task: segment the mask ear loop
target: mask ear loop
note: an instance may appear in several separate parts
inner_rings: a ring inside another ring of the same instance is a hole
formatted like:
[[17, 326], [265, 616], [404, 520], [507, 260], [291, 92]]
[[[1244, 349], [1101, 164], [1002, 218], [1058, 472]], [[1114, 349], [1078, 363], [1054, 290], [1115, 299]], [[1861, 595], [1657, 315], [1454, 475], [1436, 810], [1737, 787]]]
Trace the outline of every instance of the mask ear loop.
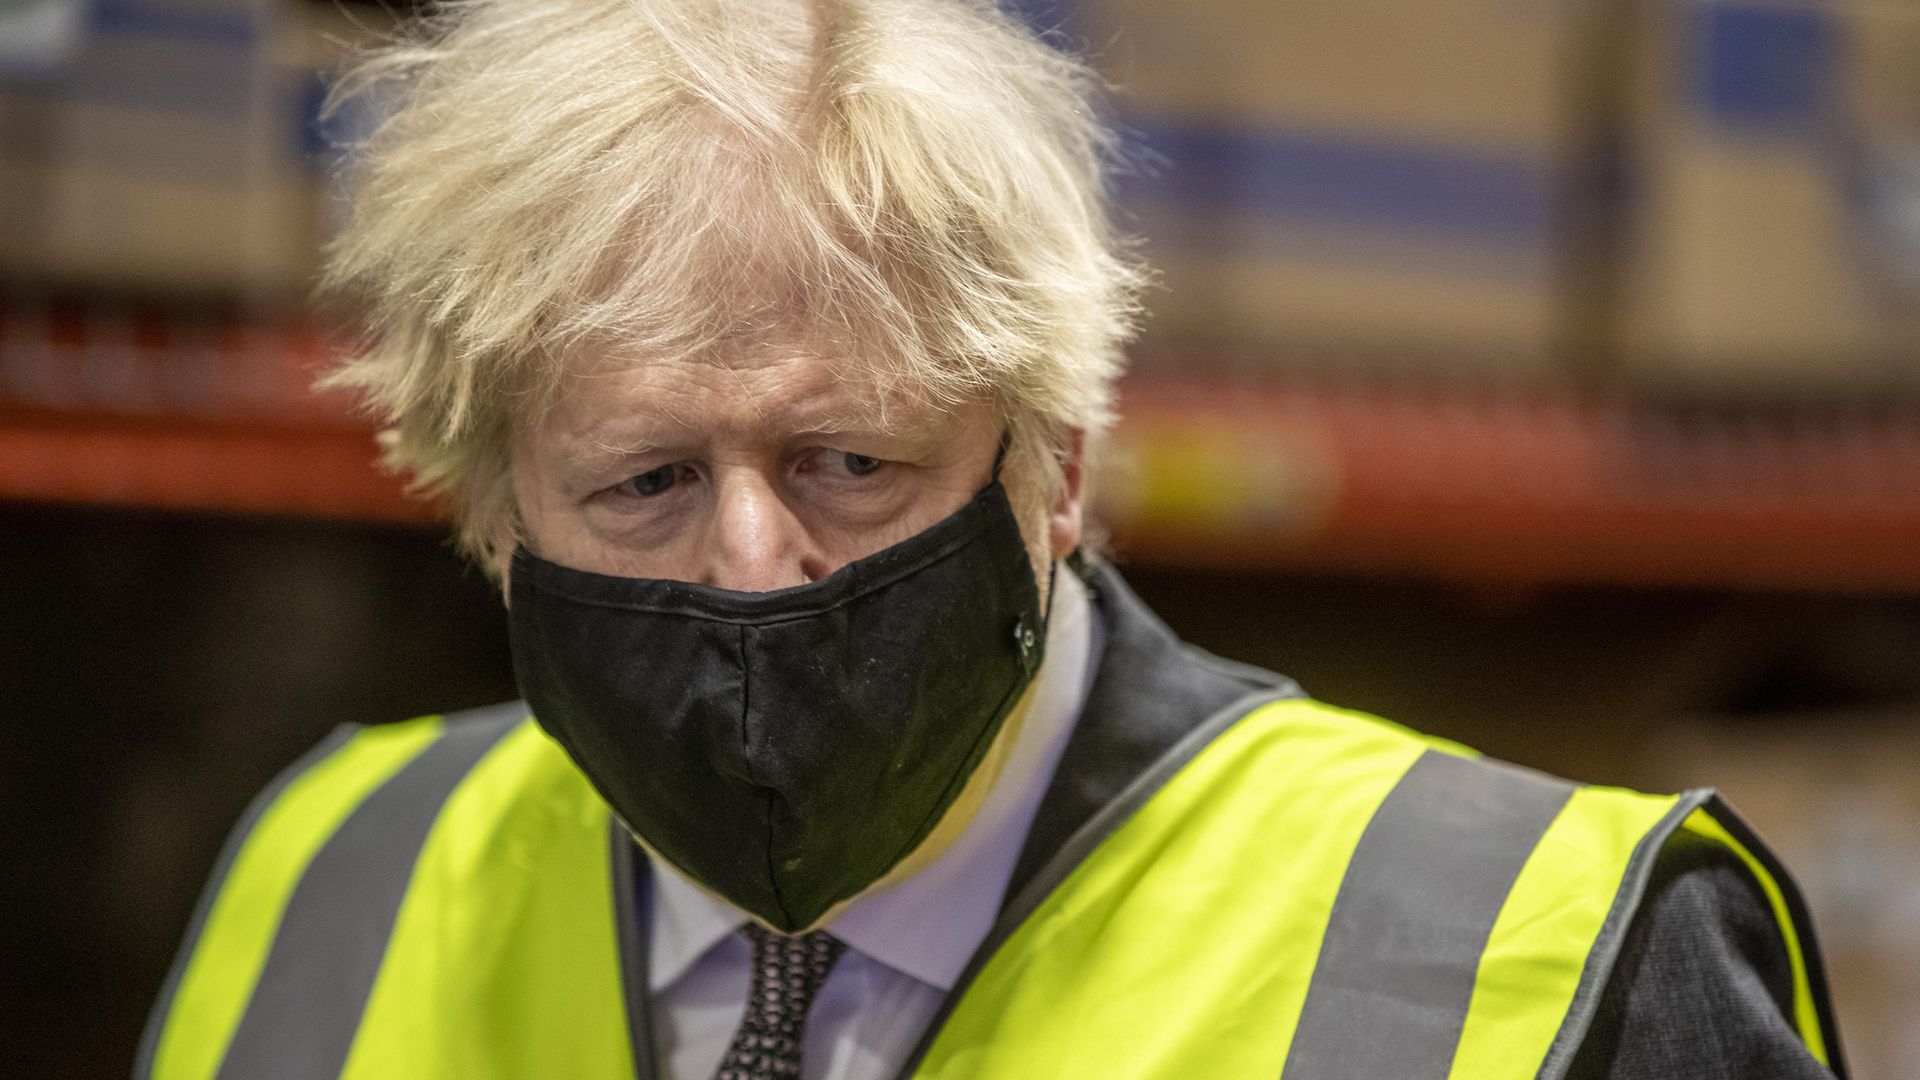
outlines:
[[[1041, 633], [1045, 633], [1051, 621], [1054, 598], [1057, 594], [1057, 585], [1059, 560], [1048, 560], [1048, 578], [1045, 593], [1045, 607], [1041, 614]], [[1000, 481], [1005, 460], [1011, 445], [1011, 428], [1003, 428], [992, 470], [989, 486]]]

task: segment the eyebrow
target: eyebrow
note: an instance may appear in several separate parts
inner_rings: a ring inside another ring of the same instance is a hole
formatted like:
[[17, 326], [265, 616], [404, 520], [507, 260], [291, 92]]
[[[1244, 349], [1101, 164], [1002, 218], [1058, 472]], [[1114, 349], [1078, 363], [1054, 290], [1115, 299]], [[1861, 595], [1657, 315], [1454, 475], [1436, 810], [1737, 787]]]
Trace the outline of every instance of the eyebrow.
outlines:
[[[616, 435], [582, 440], [568, 454], [571, 464], [582, 470], [596, 472], [612, 468], [622, 461], [649, 456], [672, 448], [672, 441], [660, 442], [636, 438], [621, 438]], [[924, 449], [937, 440], [931, 430], [914, 431], [899, 427], [884, 428], [855, 416], [826, 419], [781, 432], [776, 441], [787, 442], [854, 433], [901, 440], [915, 451]]]
[[596, 439], [585, 442], [576, 456], [577, 461], [596, 463], [617, 461], [628, 458], [640, 457], [659, 452], [665, 446], [643, 441], [633, 441], [615, 442]]
[[[741, 427], [752, 429], [746, 433], [772, 444], [785, 444], [815, 438], [830, 438], [851, 433], [898, 442], [901, 457], [918, 457], [930, 452], [954, 432], [942, 413], [920, 418], [925, 422], [882, 424], [874, 411], [856, 406], [849, 408], [808, 408], [803, 405], [799, 409], [758, 411], [754, 420], [736, 420], [723, 435], [741, 435]], [[663, 436], [687, 432], [672, 415], [645, 417], [628, 414], [581, 433], [565, 453], [569, 470], [593, 476], [612, 471], [624, 462], [669, 451], [690, 441]], [[771, 411], [792, 424], [769, 433], [770, 426], [764, 422]]]

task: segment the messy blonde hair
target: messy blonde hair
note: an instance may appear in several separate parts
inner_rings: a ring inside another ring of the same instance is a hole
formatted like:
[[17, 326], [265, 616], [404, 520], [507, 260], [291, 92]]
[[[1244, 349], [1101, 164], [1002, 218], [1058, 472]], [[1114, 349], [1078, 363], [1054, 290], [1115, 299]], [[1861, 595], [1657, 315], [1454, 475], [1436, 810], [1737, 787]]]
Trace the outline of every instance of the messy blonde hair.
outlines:
[[352, 154], [350, 217], [332, 246], [323, 288], [367, 318], [368, 335], [327, 380], [356, 390], [386, 422], [385, 462], [451, 503], [463, 546], [490, 567], [517, 537], [506, 450], [513, 431], [549, 403], [571, 366], [591, 347], [646, 359], [717, 357], [775, 339], [826, 342], [881, 402], [897, 391], [947, 404], [990, 395], [1013, 427], [1009, 466], [1049, 493], [1059, 490], [1058, 450], [1069, 427], [1098, 436], [1110, 420], [1112, 393], [1143, 273], [1108, 220], [1104, 183], [1115, 145], [1097, 115], [1090, 71], [984, 0], [448, 0], [403, 39], [371, 54], [335, 88], [333, 104], [372, 100], [385, 116]]

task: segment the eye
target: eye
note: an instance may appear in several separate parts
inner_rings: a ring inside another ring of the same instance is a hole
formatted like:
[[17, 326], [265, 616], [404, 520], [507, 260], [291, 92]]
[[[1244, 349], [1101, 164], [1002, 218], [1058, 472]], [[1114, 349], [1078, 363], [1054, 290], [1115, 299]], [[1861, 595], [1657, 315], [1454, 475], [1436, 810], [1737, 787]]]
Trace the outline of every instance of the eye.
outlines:
[[622, 483], [621, 487], [633, 494], [642, 497], [650, 497], [660, 495], [672, 488], [678, 480], [679, 470], [678, 465], [666, 465], [632, 477]]
[[851, 476], [864, 477], [878, 471], [885, 463], [882, 459], [844, 451], [841, 455], [843, 467]]

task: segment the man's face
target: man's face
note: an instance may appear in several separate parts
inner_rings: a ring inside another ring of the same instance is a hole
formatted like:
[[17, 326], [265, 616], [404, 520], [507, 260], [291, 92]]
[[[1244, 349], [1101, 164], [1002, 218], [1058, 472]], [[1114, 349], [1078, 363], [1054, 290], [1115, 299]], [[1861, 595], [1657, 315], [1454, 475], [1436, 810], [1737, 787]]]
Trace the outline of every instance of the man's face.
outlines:
[[[510, 459], [513, 488], [530, 548], [548, 561], [601, 574], [687, 581], [740, 591], [764, 591], [804, 584], [907, 538], [957, 510], [989, 482], [1002, 431], [994, 410], [984, 400], [953, 410], [919, 402], [893, 402], [885, 428], [873, 419], [839, 364], [802, 349], [784, 349], [732, 364], [695, 362], [605, 363], [570, 380], [555, 407], [515, 435]], [[1070, 462], [1068, 491], [1042, 518], [1023, 513], [1022, 528], [1037, 564], [1069, 552], [1080, 537], [1078, 461]]]

